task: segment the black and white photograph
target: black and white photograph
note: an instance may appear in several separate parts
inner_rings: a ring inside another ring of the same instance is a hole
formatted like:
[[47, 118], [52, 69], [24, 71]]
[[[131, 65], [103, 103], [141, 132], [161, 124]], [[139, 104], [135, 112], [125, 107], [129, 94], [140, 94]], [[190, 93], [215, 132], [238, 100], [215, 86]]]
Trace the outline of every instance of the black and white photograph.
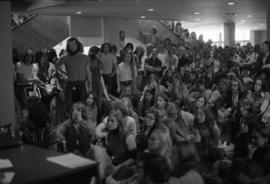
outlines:
[[0, 184], [270, 184], [270, 0], [0, 0]]

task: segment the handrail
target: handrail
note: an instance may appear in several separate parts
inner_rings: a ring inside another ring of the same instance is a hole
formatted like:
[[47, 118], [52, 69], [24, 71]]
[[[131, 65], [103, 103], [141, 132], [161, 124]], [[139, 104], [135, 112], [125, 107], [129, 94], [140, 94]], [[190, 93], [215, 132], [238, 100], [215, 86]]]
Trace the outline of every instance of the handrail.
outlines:
[[163, 20], [158, 21], [168, 30], [174, 35], [175, 35], [178, 40], [179, 40], [179, 38], [177, 34], [173, 31], [163, 22], [161, 21]]
[[31, 15], [21, 23], [15, 26], [11, 27], [11, 29], [12, 31], [16, 29], [21, 26], [27, 22], [31, 20], [37, 16], [38, 15], [34, 14], [32, 15]]

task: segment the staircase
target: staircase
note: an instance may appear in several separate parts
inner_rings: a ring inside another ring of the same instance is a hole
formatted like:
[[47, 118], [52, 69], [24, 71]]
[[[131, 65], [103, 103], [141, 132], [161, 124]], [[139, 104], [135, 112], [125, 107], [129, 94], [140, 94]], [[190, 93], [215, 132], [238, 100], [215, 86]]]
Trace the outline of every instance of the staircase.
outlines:
[[[156, 29], [158, 30], [157, 37], [160, 38], [158, 39], [163, 41], [168, 38], [173, 42], [171, 43], [176, 43], [178, 42], [178, 38], [173, 31], [168, 28], [165, 24], [157, 20], [150, 20], [140, 19], [138, 20], [139, 32], [139, 38], [142, 42], [147, 43], [149, 43], [150, 38], [150, 34], [149, 34], [152, 27], [158, 28]], [[148, 34], [145, 34], [146, 33]]]
[[13, 28], [12, 29], [12, 40], [13, 48], [15, 48], [22, 52], [26, 51], [26, 50], [30, 49], [34, 51], [38, 51], [44, 48], [51, 48], [69, 36], [69, 31], [67, 17], [65, 16], [47, 16], [37, 15], [32, 17], [23, 23]]

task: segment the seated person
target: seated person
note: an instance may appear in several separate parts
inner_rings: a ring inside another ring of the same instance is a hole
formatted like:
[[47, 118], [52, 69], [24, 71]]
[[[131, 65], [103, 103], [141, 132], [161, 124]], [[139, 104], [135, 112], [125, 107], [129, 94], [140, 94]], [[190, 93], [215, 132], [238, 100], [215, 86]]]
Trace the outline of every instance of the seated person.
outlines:
[[[124, 132], [126, 133], [130, 133], [135, 137], [136, 137], [137, 131], [136, 123], [135, 119], [130, 116], [128, 116], [128, 110], [125, 105], [121, 101], [117, 101], [113, 106], [114, 106], [112, 111], [116, 114], [117, 120], [120, 122]], [[95, 130], [95, 135], [96, 133], [97, 138], [106, 138], [108, 134], [108, 132], [106, 132], [106, 127], [108, 123], [108, 117], [106, 117], [103, 121], [103, 122], [98, 125]]]
[[63, 141], [65, 142], [66, 150], [63, 151], [65, 151], [72, 152], [83, 155], [85, 156], [89, 150], [90, 149], [91, 137], [89, 130], [85, 121], [83, 120], [82, 115], [82, 111], [84, 107], [85, 106], [81, 103], [74, 103], [70, 114], [70, 118], [65, 121], [59, 125], [58, 126], [56, 130], [57, 136], [59, 142]]
[[36, 101], [29, 105], [28, 110], [28, 116], [26, 124], [26, 128], [23, 132], [22, 137], [23, 143], [25, 143], [43, 148], [56, 150], [56, 144], [57, 142], [55, 129], [54, 128], [50, 126], [49, 114], [44, 104], [38, 101]]
[[125, 132], [120, 121], [117, 118], [117, 114], [116, 112], [112, 112], [108, 117], [106, 128], [108, 130], [107, 141], [105, 147], [107, 148], [107, 152], [108, 152], [112, 159], [113, 164], [118, 167], [120, 167], [124, 165], [129, 165], [136, 159], [137, 153], [136, 149], [137, 150], [135, 138], [131, 132], [129, 133]]

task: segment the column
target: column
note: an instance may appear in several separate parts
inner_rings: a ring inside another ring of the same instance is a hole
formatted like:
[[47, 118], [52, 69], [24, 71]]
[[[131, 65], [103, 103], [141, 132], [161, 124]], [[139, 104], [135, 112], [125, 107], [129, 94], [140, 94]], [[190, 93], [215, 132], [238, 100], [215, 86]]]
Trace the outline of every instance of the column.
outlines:
[[224, 46], [229, 45], [229, 46], [233, 46], [235, 43], [235, 23], [224, 23]]
[[267, 36], [267, 40], [270, 40], [270, 3], [268, 0], [267, 4], [268, 2], [267, 7], [267, 18], [266, 22]]
[[11, 24], [11, 12], [10, 1], [1, 1], [0, 4], [0, 23], [1, 21], [0, 38], [1, 42], [0, 43], [0, 66], [1, 64], [0, 71], [0, 124], [7, 123], [14, 123], [15, 121], [14, 95], [13, 80], [13, 73], [14, 69], [12, 61], [12, 47]]
[[265, 30], [251, 30], [250, 33], [250, 40], [253, 45], [258, 44], [260, 44], [267, 40], [267, 31]]

